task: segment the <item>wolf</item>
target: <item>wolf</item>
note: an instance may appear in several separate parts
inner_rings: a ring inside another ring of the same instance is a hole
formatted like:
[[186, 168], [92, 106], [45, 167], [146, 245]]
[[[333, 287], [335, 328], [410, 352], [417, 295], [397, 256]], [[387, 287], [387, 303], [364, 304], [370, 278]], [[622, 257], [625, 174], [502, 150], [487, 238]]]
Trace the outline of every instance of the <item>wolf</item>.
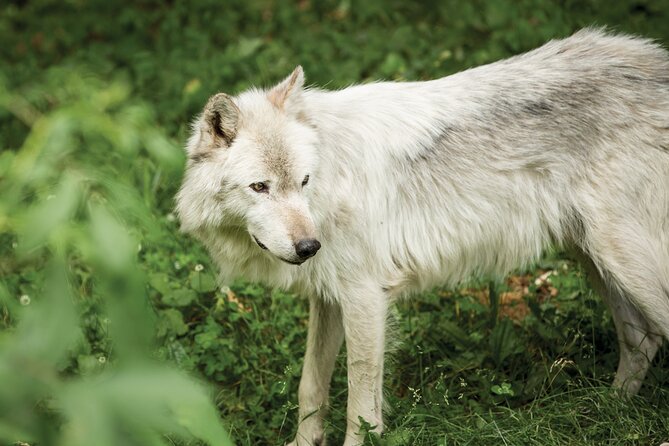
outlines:
[[298, 392], [299, 424], [293, 445], [325, 445], [323, 423], [334, 364], [342, 343], [346, 342], [348, 383], [346, 446], [361, 443], [360, 417], [382, 432], [382, 387], [386, 316], [393, 302], [439, 285], [453, 286], [475, 275], [503, 276], [513, 269], [535, 262], [549, 246], [559, 246], [577, 254], [613, 317], [620, 346], [620, 360], [613, 384], [628, 396], [636, 393], [663, 338], [669, 338], [669, 54], [657, 44], [646, 39], [589, 28], [526, 53], [439, 79], [419, 82], [377, 82], [331, 91], [304, 87], [304, 73], [299, 65], [286, 79], [269, 89], [251, 89], [234, 96], [221, 93], [212, 96], [194, 123], [187, 145], [188, 166], [175, 202], [182, 230], [201, 240], [218, 266], [222, 283], [239, 276], [289, 290], [308, 299], [310, 307], [306, 353]]

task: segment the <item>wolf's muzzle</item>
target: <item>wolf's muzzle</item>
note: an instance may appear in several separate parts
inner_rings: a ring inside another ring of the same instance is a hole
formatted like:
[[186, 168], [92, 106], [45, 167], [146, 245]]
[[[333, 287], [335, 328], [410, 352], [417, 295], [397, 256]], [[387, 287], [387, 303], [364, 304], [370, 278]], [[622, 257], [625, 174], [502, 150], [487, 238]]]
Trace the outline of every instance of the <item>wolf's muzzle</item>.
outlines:
[[321, 245], [319, 241], [315, 239], [303, 239], [295, 244], [295, 250], [300, 259], [305, 260], [315, 255], [318, 250], [320, 249]]

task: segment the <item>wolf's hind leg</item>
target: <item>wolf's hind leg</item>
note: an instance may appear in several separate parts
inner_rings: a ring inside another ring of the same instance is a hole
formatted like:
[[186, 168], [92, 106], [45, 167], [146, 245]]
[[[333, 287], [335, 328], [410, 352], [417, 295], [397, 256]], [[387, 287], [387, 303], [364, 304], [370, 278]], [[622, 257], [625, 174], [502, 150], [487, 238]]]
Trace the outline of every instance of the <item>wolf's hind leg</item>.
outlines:
[[[638, 392], [656, 353], [663, 342], [661, 328], [656, 322], [664, 318], [665, 324], [669, 324], [669, 313], [663, 310], [663, 305], [667, 306], [666, 297], [659, 286], [653, 291], [650, 287], [653, 282], [657, 283], [658, 276], [644, 278], [639, 272], [648, 271], [649, 264], [633, 263], [632, 256], [622, 255], [618, 249], [600, 251], [600, 266], [599, 270], [589, 258], [583, 261], [590, 279], [611, 312], [616, 329], [620, 351], [619, 363], [613, 386], [621, 389], [625, 395], [632, 396]], [[614, 268], [615, 274], [610, 272], [607, 267]], [[623, 259], [631, 264], [618, 262]], [[638, 286], [637, 281], [646, 282]], [[655, 304], [661, 304], [652, 309]], [[650, 312], [653, 318], [648, 317]]]
[[295, 440], [289, 446], [325, 446], [325, 439], [323, 425], [323, 419], [327, 409], [330, 383], [337, 355], [341, 348], [344, 334], [343, 329], [340, 305], [326, 302], [316, 296], [310, 300], [309, 324], [305, 357], [298, 393], [299, 407], [299, 424]]
[[600, 278], [602, 285], [598, 287], [602, 296], [612, 315], [617, 332], [620, 351], [619, 364], [612, 386], [622, 389], [626, 395], [631, 396], [636, 394], [640, 388], [655, 355], [662, 343], [662, 337], [658, 335], [638, 309], [634, 307], [627, 296], [614, 284], [608, 283]]

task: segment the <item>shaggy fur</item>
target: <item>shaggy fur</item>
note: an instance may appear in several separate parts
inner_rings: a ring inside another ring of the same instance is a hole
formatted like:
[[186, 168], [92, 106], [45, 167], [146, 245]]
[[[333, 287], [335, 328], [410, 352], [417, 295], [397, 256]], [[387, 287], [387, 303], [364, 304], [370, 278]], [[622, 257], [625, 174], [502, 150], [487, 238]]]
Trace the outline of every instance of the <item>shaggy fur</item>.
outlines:
[[[358, 444], [359, 415], [381, 432], [384, 325], [391, 301], [439, 285], [453, 285], [475, 274], [501, 275], [536, 260], [547, 247], [555, 244], [571, 248], [580, 256], [613, 315], [620, 342], [620, 364], [614, 383], [630, 394], [637, 392], [655, 352], [669, 333], [669, 56], [661, 47], [647, 40], [589, 29], [519, 56], [428, 82], [375, 83], [331, 91], [304, 88], [301, 68], [269, 91], [254, 89], [233, 97], [222, 94], [213, 97], [195, 123], [187, 149], [190, 158], [176, 205], [183, 229], [201, 239], [219, 266], [223, 283], [237, 276], [292, 290], [310, 300], [309, 334], [299, 394], [300, 423], [294, 445], [324, 445], [322, 424], [335, 357], [346, 340], [349, 384], [346, 445]], [[307, 241], [314, 249], [316, 239], [323, 246], [311, 260], [297, 254], [299, 241]]]

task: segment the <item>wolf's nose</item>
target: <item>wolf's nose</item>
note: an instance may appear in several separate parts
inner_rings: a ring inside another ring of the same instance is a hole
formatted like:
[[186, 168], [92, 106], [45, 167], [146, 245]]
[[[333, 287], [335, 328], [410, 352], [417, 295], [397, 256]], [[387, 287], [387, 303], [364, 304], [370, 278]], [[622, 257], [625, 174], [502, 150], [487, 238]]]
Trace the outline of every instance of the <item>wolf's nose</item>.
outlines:
[[295, 245], [295, 249], [298, 256], [302, 259], [306, 259], [313, 256], [320, 249], [321, 245], [319, 241], [315, 239], [302, 239]]

